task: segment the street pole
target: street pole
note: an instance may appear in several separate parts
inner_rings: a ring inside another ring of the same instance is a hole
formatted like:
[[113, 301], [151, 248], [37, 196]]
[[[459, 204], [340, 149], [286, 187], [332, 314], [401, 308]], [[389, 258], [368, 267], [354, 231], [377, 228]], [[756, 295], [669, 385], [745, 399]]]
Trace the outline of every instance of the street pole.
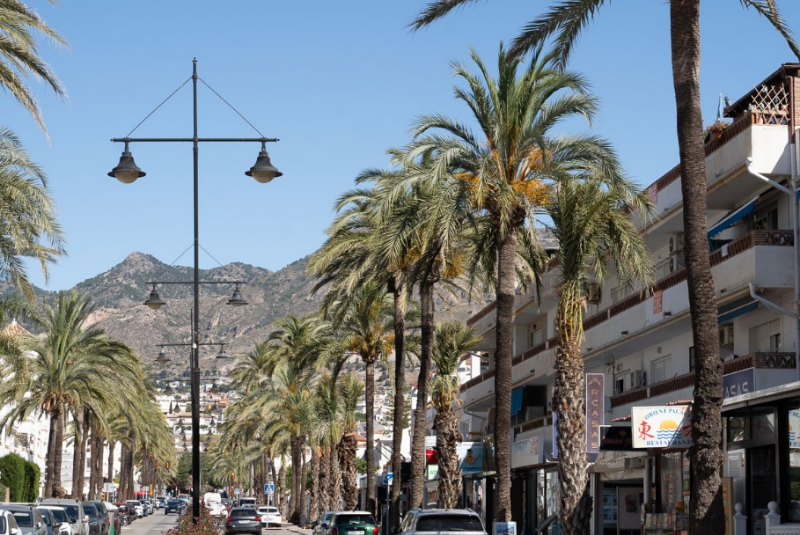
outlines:
[[[199, 517], [201, 478], [200, 447], [200, 384], [199, 345], [215, 345], [200, 342], [199, 327], [200, 308], [199, 303], [199, 287], [201, 283], [199, 279], [199, 142], [261, 142], [261, 150], [255, 163], [245, 174], [260, 183], [267, 183], [283, 174], [272, 165], [266, 150], [266, 142], [277, 142], [278, 138], [267, 138], [263, 136], [256, 138], [202, 138], [198, 137], [197, 60], [193, 59], [192, 85], [193, 89], [193, 134], [191, 138], [130, 138], [130, 134], [123, 138], [113, 138], [111, 142], [121, 142], [126, 144], [118, 165], [108, 174], [116, 178], [121, 182], [128, 184], [145, 175], [136, 165], [128, 145], [134, 142], [191, 142], [193, 149], [193, 225], [194, 229], [193, 256], [193, 316], [191, 320], [190, 353], [191, 396], [192, 410], [192, 506], [195, 523]], [[155, 290], [156, 284], [186, 284], [179, 282], [154, 282], [150, 298], [144, 303], [155, 310], [164, 304]], [[222, 283], [233, 283], [237, 285], [233, 296], [227, 303], [231, 305], [242, 305], [247, 303], [239, 293], [239, 286], [243, 281], [227, 281]], [[158, 363], [170, 360], [159, 355]], [[201, 284], [216, 284], [218, 283], [205, 281]], [[222, 350], [217, 357], [225, 358]], [[163, 346], [187, 344], [163, 344]]]

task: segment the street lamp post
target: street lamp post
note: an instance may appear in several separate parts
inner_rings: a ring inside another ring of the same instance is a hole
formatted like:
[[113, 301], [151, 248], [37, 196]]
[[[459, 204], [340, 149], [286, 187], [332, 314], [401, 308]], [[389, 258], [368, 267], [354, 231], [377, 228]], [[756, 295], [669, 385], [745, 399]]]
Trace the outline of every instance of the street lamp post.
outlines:
[[[192, 420], [192, 495], [193, 517], [197, 522], [200, 506], [200, 441], [199, 384], [200, 380], [199, 359], [199, 329], [200, 310], [199, 305], [199, 231], [198, 203], [199, 197], [198, 179], [199, 175], [198, 155], [200, 142], [259, 142], [261, 146], [256, 162], [245, 174], [252, 177], [259, 183], [267, 183], [283, 174], [271, 164], [266, 148], [266, 143], [280, 141], [276, 138], [259, 137], [255, 138], [202, 138], [198, 136], [197, 77], [197, 60], [193, 58], [193, 71], [191, 79], [193, 84], [193, 136], [189, 138], [112, 138], [112, 142], [124, 143], [124, 149], [118, 165], [108, 174], [124, 183], [131, 183], [146, 174], [135, 164], [129, 145], [135, 142], [188, 142], [193, 144], [193, 195], [194, 253], [193, 276], [193, 312], [191, 322], [191, 346], [190, 357]], [[150, 297], [144, 304], [156, 309], [164, 304], [156, 292], [156, 284], [189, 284], [170, 282], [150, 282], [153, 286]], [[226, 281], [223, 283], [236, 284], [235, 292], [227, 304], [236, 305], [246, 304], [239, 292], [239, 287], [244, 281]], [[203, 281], [203, 284], [215, 283]]]

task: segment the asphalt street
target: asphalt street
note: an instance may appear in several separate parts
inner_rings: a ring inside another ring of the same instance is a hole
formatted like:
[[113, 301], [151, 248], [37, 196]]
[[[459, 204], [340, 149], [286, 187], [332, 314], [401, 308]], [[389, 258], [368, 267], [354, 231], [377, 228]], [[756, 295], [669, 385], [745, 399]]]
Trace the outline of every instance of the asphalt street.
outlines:
[[[157, 510], [152, 515], [142, 518], [136, 520], [132, 523], [122, 528], [122, 535], [163, 535], [169, 529], [176, 527], [179, 515], [173, 514], [164, 515], [163, 510]], [[262, 530], [262, 535], [310, 535], [312, 530], [306, 529], [302, 529], [290, 524], [285, 524], [279, 528], [270, 528]]]

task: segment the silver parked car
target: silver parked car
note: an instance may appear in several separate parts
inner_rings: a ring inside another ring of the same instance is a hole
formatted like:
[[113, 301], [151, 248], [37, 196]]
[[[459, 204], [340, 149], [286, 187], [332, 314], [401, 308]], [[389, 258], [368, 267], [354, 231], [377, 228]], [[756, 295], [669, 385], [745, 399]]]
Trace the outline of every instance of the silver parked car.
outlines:
[[47, 527], [45, 524], [40, 511], [34, 505], [16, 504], [2, 504], [0, 508], [9, 512], [13, 515], [23, 535], [47, 535]]
[[51, 505], [61, 507], [65, 510], [69, 519], [69, 522], [73, 529], [74, 535], [89, 535], [89, 529], [88, 518], [84, 515], [81, 503], [78, 499], [58, 498], [46, 498], [41, 501], [39, 505]]
[[405, 516], [399, 527], [395, 532], [398, 535], [420, 535], [436, 533], [438, 535], [487, 535], [486, 531], [478, 514], [470, 509], [412, 509]]

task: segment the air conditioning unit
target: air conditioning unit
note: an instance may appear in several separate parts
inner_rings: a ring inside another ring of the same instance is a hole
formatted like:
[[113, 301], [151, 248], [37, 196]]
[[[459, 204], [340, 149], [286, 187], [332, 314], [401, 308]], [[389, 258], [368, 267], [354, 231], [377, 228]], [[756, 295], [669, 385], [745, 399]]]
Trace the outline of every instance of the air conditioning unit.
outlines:
[[670, 236], [669, 243], [669, 253], [672, 254], [683, 251], [684, 247], [684, 242], [683, 233], [677, 233]]
[[632, 372], [631, 373], [631, 382], [632, 388], [636, 388], [646, 386], [647, 384], [646, 372], [642, 370], [637, 370]]
[[683, 253], [675, 253], [670, 257], [669, 264], [669, 269], [670, 273], [681, 270], [685, 267], [685, 259]]
[[734, 342], [734, 331], [732, 325], [723, 325], [719, 330], [719, 346], [733, 346]]
[[597, 283], [589, 283], [587, 287], [587, 299], [589, 303], [594, 304], [599, 304], [601, 300], [601, 286]]

